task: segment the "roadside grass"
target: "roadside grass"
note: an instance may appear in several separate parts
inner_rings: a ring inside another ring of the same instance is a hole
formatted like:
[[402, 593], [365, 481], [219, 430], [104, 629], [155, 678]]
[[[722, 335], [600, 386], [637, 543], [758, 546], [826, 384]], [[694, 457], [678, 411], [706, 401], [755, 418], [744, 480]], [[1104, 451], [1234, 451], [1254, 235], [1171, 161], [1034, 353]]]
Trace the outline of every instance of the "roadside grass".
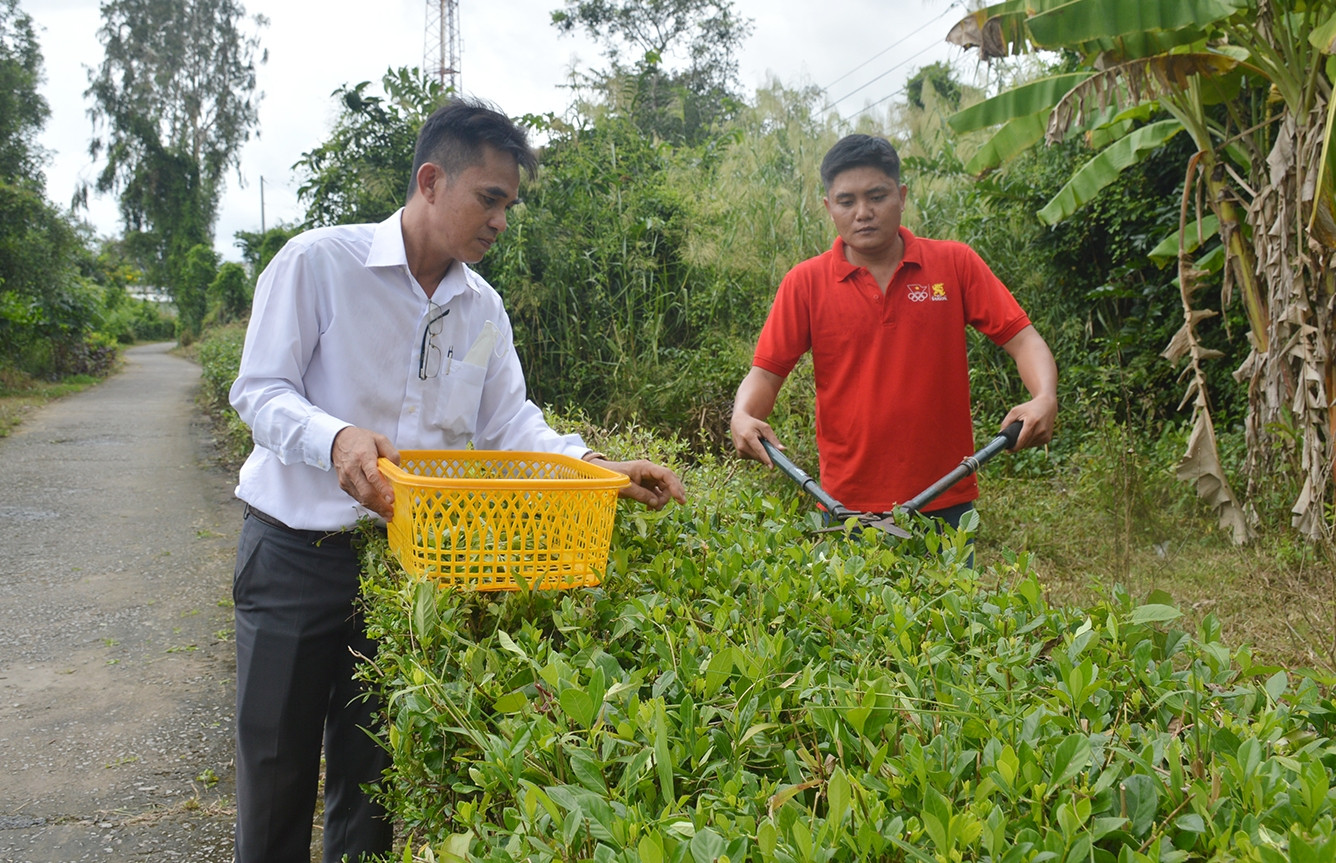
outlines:
[[55, 382], [34, 378], [18, 370], [0, 366], [0, 438], [9, 436], [31, 412], [55, 399], [86, 389], [101, 381], [97, 377], [86, 375], [73, 376]]
[[1061, 475], [1044, 479], [984, 478], [978, 508], [982, 525], [978, 546], [979, 564], [1000, 563], [1006, 552], [1030, 553], [1033, 567], [1053, 604], [1088, 607], [1120, 586], [1142, 603], [1155, 591], [1165, 595], [1155, 601], [1175, 605], [1185, 615], [1184, 628], [1192, 631], [1208, 613], [1218, 617], [1226, 643], [1250, 646], [1257, 662], [1291, 669], [1312, 668], [1329, 674], [1336, 670], [1336, 555], [1330, 545], [1312, 544], [1294, 537], [1287, 527], [1263, 529], [1260, 540], [1236, 547], [1185, 485], [1165, 487], [1157, 493], [1163, 508], [1126, 507], [1120, 512], [1108, 495], [1110, 475], [1073, 478]]

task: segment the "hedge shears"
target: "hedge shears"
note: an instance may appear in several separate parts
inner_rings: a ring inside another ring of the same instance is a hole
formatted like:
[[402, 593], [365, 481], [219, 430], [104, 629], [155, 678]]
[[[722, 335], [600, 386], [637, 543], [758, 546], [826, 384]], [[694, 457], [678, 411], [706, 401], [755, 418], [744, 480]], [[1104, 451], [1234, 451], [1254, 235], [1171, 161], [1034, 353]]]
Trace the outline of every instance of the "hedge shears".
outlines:
[[853, 517], [861, 528], [876, 529], [900, 538], [908, 538], [913, 535], [896, 523], [897, 516], [918, 513], [929, 503], [959, 481], [973, 474], [998, 453], [1015, 446], [1023, 426], [1021, 420], [1016, 420], [1001, 431], [980, 450], [964, 458], [958, 466], [917, 495], [889, 512], [865, 512], [850, 509], [838, 501], [767, 439], [762, 438], [761, 442], [772, 463], [819, 502], [837, 525], [815, 531], [821, 533], [844, 531], [843, 523]]

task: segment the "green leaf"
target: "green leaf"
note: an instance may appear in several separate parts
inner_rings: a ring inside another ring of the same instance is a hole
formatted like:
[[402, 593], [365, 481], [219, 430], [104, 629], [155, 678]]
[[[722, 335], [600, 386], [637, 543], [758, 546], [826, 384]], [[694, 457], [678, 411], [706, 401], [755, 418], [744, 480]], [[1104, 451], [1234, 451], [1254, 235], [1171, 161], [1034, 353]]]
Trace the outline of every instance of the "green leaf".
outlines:
[[1228, 18], [1241, 8], [1242, 0], [1173, 0], [1169, 2], [1145, 2], [1141, 0], [1073, 0], [1046, 12], [1035, 15], [1028, 20], [1029, 30], [1037, 46], [1052, 48], [1071, 48], [1093, 42], [1127, 36], [1137, 37], [1146, 34], [1163, 34], [1167, 31], [1183, 31], [1176, 41], [1155, 43], [1156, 54], [1175, 44], [1186, 44], [1199, 39], [1205, 26]]
[[[572, 772], [583, 787], [593, 792], [597, 795], [607, 795], [607, 789], [606, 782], [600, 766], [587, 750], [575, 749], [570, 752], [568, 759]], [[592, 814], [597, 814], [590, 806], [587, 810]]]
[[1125, 778], [1120, 784], [1120, 789], [1124, 816], [1128, 818], [1133, 833], [1138, 836], [1145, 836], [1153, 826], [1159, 803], [1158, 783], [1152, 777], [1142, 774], [1135, 774]]
[[994, 96], [963, 109], [948, 117], [947, 122], [955, 132], [961, 133], [998, 125], [1020, 118], [1027, 118], [1051, 109], [1074, 87], [1092, 76], [1092, 72], [1078, 72], [1051, 76], [1004, 91]]
[[977, 176], [1002, 164], [1043, 140], [1048, 121], [1047, 110], [1008, 120], [985, 142], [964, 167], [967, 172]]
[[570, 687], [560, 693], [559, 701], [565, 714], [582, 727], [587, 728], [592, 726], [595, 713], [595, 707], [589, 694], [575, 687]]
[[778, 843], [778, 831], [772, 822], [767, 820], [762, 822], [757, 829], [757, 846], [764, 856], [768, 858], [772, 856]]
[[472, 837], [472, 833], [457, 833], [451, 835], [447, 841], [443, 850], [444, 861], [451, 863], [455, 861], [465, 861], [469, 859], [469, 851]]
[[503, 714], [512, 714], [521, 711], [528, 702], [528, 699], [523, 692], [517, 691], [513, 691], [502, 696], [495, 701], [493, 706], [496, 712]]
[[426, 579], [417, 582], [414, 591], [412, 618], [414, 631], [421, 639], [429, 639], [434, 636], [439, 625], [439, 614], [437, 606], [438, 589], [433, 581]]
[[656, 701], [654, 708], [653, 730], [654, 760], [664, 805], [668, 805], [676, 801], [673, 784], [674, 772], [667, 726], [666, 713], [662, 701]]
[[502, 648], [517, 655], [526, 660], [528, 659], [527, 654], [521, 649], [507, 632], [503, 630], [498, 630], [497, 633], [498, 640]]
[[724, 852], [726, 844], [723, 838], [708, 826], [699, 830], [691, 839], [689, 845], [692, 857], [695, 863], [714, 863]]
[[1336, 13], [1333, 13], [1326, 21], [1313, 29], [1308, 38], [1311, 45], [1326, 54], [1336, 54]]
[[1071, 734], [1055, 750], [1052, 774], [1049, 784], [1050, 792], [1074, 778], [1088, 766], [1092, 752], [1089, 740], [1084, 734]]
[[1135, 607], [1129, 616], [1130, 623], [1141, 624], [1171, 621], [1182, 616], [1182, 612], [1173, 606], [1161, 604], [1148, 604]]
[[[1200, 219], [1189, 222], [1186, 228], [1186, 251], [1193, 252], [1204, 242], [1218, 236], [1218, 218], [1211, 213]], [[1159, 243], [1149, 252], [1149, 256], [1157, 265], [1162, 266], [1176, 261], [1180, 250], [1181, 236], [1180, 231], [1175, 231]]]
[[705, 695], [712, 696], [726, 681], [734, 666], [733, 653], [732, 648], [726, 647], [715, 652], [706, 667], [705, 680]]
[[1273, 701], [1279, 700], [1288, 687], [1288, 675], [1283, 670], [1273, 675], [1266, 681], [1265, 690]]
[[1123, 171], [1162, 146], [1172, 137], [1183, 130], [1181, 122], [1170, 119], [1144, 126], [1115, 142], [1081, 167], [1058, 193], [1037, 215], [1045, 224], [1053, 225], [1069, 217], [1107, 186], [1114, 182]]
[[826, 791], [829, 804], [828, 820], [833, 826], [838, 828], [842, 823], [850, 807], [851, 799], [851, 785], [843, 768], [837, 766], [828, 781]]
[[660, 836], [656, 833], [650, 833], [642, 836], [637, 846], [637, 854], [641, 863], [664, 863], [666, 858]]

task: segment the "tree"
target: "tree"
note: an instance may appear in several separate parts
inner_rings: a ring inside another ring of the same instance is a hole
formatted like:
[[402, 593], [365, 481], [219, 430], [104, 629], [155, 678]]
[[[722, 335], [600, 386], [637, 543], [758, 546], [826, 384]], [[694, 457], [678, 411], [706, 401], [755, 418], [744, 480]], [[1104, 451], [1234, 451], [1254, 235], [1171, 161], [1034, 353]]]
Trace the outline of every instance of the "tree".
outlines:
[[245, 319], [250, 310], [251, 296], [249, 281], [244, 266], [234, 262], [226, 262], [219, 267], [215, 277], [208, 286], [206, 294], [209, 311], [205, 322], [209, 324], [227, 324]]
[[956, 79], [949, 64], [938, 61], [921, 68], [907, 81], [905, 91], [907, 102], [920, 109], [924, 109], [923, 90], [926, 85], [932, 88], [952, 111], [958, 107], [962, 96], [960, 84]]
[[281, 223], [262, 232], [237, 231], [234, 235], [235, 245], [241, 250], [243, 260], [249, 266], [252, 283], [289, 239], [300, 233], [300, 227]]
[[419, 69], [388, 70], [381, 80], [385, 96], [368, 95], [369, 81], [340, 88], [333, 93], [343, 108], [327, 141], [303, 155], [293, 168], [306, 177], [297, 193], [306, 206], [305, 227], [382, 221], [405, 203], [417, 133], [424, 120], [449, 96], [449, 90]]
[[96, 311], [95, 293], [79, 271], [79, 262], [87, 255], [83, 240], [70, 218], [46, 201], [42, 168], [46, 155], [35, 141], [49, 114], [49, 106], [37, 89], [43, 78], [43, 59], [30, 16], [18, 9], [17, 0], [0, 0], [0, 363], [42, 376], [87, 371], [85, 340], [92, 328]]
[[49, 105], [37, 90], [42, 78], [42, 55], [34, 33], [32, 18], [18, 8], [17, 0], [0, 0], [0, 180], [8, 182], [24, 182], [40, 191], [44, 185], [39, 166], [43, 155], [35, 140], [49, 115]]
[[[632, 116], [641, 131], [675, 143], [700, 143], [740, 109], [735, 51], [751, 31], [751, 21], [737, 16], [731, 0], [566, 0], [565, 9], [552, 13], [552, 24], [565, 34], [578, 28], [603, 41], [612, 68], [597, 79], [612, 106]], [[628, 67], [620, 57], [626, 47], [635, 55]]]
[[[1061, 50], [1077, 58], [1078, 70], [1012, 88], [951, 118], [957, 131], [999, 126], [969, 167], [986, 171], [1041, 139], [1057, 142], [1080, 132], [1099, 150], [1038, 213], [1050, 225], [1070, 217], [1118, 176], [1185, 130], [1195, 145], [1184, 180], [1179, 232], [1168, 240], [1177, 259], [1185, 322], [1164, 352], [1171, 361], [1187, 360], [1185, 404], [1193, 404], [1193, 432], [1178, 475], [1193, 482], [1240, 542], [1251, 536], [1257, 518], [1253, 500], [1264, 478], [1277, 476], [1280, 459], [1289, 459], [1295, 483], [1291, 523], [1313, 539], [1332, 531], [1322, 512], [1333, 490], [1333, 442], [1336, 438], [1336, 328], [1332, 318], [1336, 292], [1336, 179], [1326, 133], [1332, 125], [1332, 54], [1336, 36], [1336, 0], [1072, 0], [1010, 0], [973, 13], [954, 26], [950, 41], [980, 49], [986, 59], [1037, 50]], [[1247, 441], [1248, 496], [1241, 502], [1229, 486], [1219, 459], [1203, 363], [1219, 354], [1203, 346], [1197, 326], [1216, 311], [1197, 308], [1194, 298], [1213, 260], [1193, 255], [1207, 231], [1218, 234], [1225, 304], [1237, 288], [1248, 318], [1251, 353], [1235, 374], [1248, 382]]]
[[103, 25], [98, 34], [106, 52], [100, 68], [89, 72], [90, 117], [96, 130], [89, 154], [107, 161], [95, 184], [98, 192], [117, 192], [128, 241], [152, 280], [175, 291], [189, 249], [210, 243], [226, 172], [238, 164], [240, 150], [257, 125], [256, 65], [267, 58], [259, 49], [258, 31], [268, 23], [261, 15], [248, 20], [254, 29], [245, 31], [245, 10], [237, 0], [108, 0], [102, 5]]
[[183, 344], [190, 342], [201, 333], [208, 308], [210, 286], [218, 276], [219, 256], [210, 245], [198, 244], [189, 250], [181, 267], [181, 274], [174, 296]]

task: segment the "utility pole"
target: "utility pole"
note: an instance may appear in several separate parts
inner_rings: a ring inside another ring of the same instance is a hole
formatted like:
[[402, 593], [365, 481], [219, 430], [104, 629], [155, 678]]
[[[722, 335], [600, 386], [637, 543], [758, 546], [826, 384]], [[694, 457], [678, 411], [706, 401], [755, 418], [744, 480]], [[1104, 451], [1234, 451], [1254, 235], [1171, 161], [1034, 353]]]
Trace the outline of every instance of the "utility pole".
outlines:
[[426, 0], [423, 71], [434, 76], [438, 82], [458, 93], [460, 88], [460, 40], [458, 24], [458, 0]]
[[265, 223], [264, 185], [264, 179], [261, 174], [259, 181], [260, 199], [261, 233], [262, 235], [266, 232]]

